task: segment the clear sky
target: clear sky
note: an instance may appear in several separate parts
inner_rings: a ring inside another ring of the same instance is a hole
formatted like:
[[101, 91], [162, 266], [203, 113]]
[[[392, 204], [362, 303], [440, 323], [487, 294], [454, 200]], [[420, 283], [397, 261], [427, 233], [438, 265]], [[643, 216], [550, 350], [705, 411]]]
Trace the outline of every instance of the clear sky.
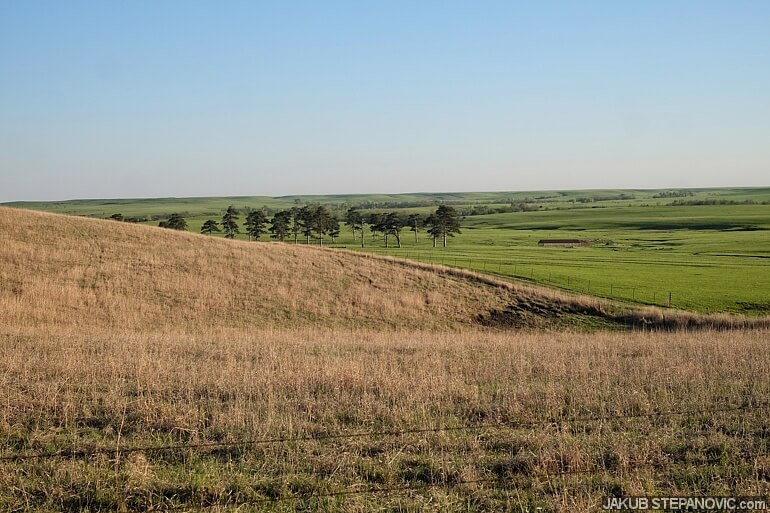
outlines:
[[770, 185], [770, 1], [464, 1], [150, 1], [0, 0], [0, 201], [73, 198], [561, 189], [584, 188]]

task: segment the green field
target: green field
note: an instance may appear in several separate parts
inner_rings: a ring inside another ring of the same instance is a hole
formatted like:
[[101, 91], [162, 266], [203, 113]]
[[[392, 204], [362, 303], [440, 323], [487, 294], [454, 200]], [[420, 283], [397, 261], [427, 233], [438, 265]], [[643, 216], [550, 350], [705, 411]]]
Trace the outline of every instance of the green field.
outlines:
[[[326, 204], [340, 217], [346, 208], [354, 205], [370, 211], [429, 212], [441, 201], [455, 206], [465, 214], [514, 206], [531, 210], [463, 216], [463, 233], [451, 240], [448, 248], [434, 248], [423, 232], [417, 244], [412, 233], [404, 229], [401, 248], [385, 248], [381, 237], [367, 235], [365, 251], [467, 268], [609, 298], [666, 306], [706, 312], [728, 312], [761, 315], [770, 313], [770, 188], [733, 189], [558, 191], [377, 195], [359, 195], [112, 200], [81, 200], [62, 202], [15, 203], [10, 206], [105, 218], [115, 213], [148, 218], [147, 224], [158, 224], [152, 217], [178, 212], [186, 216], [191, 231], [198, 231], [206, 219], [219, 219], [227, 205], [275, 210], [308, 203]], [[537, 241], [544, 238], [577, 238], [593, 240], [592, 248], [539, 248]], [[335, 245], [361, 251], [360, 244], [345, 228]]]

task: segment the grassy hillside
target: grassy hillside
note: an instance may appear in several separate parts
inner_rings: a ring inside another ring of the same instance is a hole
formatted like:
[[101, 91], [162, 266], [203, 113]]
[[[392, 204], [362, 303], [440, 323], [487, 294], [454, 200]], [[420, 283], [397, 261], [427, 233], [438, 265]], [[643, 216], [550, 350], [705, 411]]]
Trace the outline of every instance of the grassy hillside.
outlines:
[[505, 305], [510, 295], [499, 289], [359, 255], [284, 244], [238, 242], [135, 225], [1, 208], [0, 213], [0, 282], [0, 325], [19, 327], [69, 326], [73, 328], [99, 327], [137, 330], [176, 329], [191, 331], [200, 326], [230, 328], [266, 328], [312, 326], [338, 326], [368, 328], [448, 328], [470, 323], [475, 315]]
[[501, 282], [486, 275], [341, 251], [282, 244], [232, 241], [138, 225], [0, 208], [0, 481], [0, 511], [106, 511], [330, 511], [595, 511], [608, 495], [762, 495], [770, 492], [766, 415], [770, 407], [770, 355], [767, 330], [644, 332], [535, 331], [531, 328], [597, 327], [652, 322], [648, 327], [726, 327], [737, 320], [654, 310], [638, 311], [577, 296]]
[[297, 195], [275, 197], [259, 196], [117, 199], [83, 199], [59, 201], [23, 201], [6, 203], [10, 206], [60, 213], [101, 217], [108, 217], [115, 213], [122, 213], [125, 217], [170, 214], [176, 212], [192, 218], [205, 217], [219, 214], [231, 204], [239, 208], [251, 208], [284, 209], [300, 204], [317, 203], [340, 208], [361, 204], [364, 208], [386, 208], [423, 209], [443, 203], [459, 206], [484, 205], [504, 205], [513, 202], [523, 202], [549, 209], [566, 209], [600, 207], [637, 206], [661, 206], [677, 200], [686, 201], [720, 200], [738, 202], [770, 203], [770, 188], [706, 188], [702, 189], [611, 189], [556, 191], [521, 191], [375, 194]]
[[[761, 316], [770, 312], [770, 188], [723, 188], [677, 190], [602, 190], [376, 195], [293, 196], [278, 198], [259, 197], [120, 200], [82, 200], [67, 202], [18, 203], [20, 207], [100, 217], [116, 213], [147, 218], [147, 224], [159, 224], [150, 218], [180, 212], [186, 216], [191, 231], [198, 232], [205, 219], [219, 219], [227, 205], [274, 210], [308, 202], [326, 203], [340, 215], [351, 204], [370, 210], [425, 214], [443, 201], [472, 214], [463, 219], [464, 233], [451, 241], [450, 248], [433, 251], [425, 235], [415, 244], [411, 233], [405, 231], [402, 250], [384, 250], [381, 239], [369, 242], [366, 251], [464, 268], [558, 287], [569, 291], [649, 305], [667, 306], [670, 298], [675, 308], [705, 312], [726, 312]], [[537, 247], [537, 240], [544, 238], [587, 238], [595, 241], [594, 247], [569, 250]], [[511, 207], [512, 203], [535, 211], [478, 214], [490, 208]], [[337, 245], [354, 249], [361, 249], [344, 227]]]
[[[764, 315], [770, 313], [770, 205], [725, 205], [721, 206], [633, 207], [509, 213], [467, 217], [463, 222], [463, 233], [451, 241], [449, 248], [432, 251], [428, 239], [415, 246], [411, 233], [406, 235], [403, 249], [385, 251], [379, 242], [369, 244], [369, 251], [436, 261], [465, 268], [498, 273], [579, 292], [648, 304], [666, 305], [671, 291], [674, 307], [705, 312], [728, 312]], [[593, 247], [571, 249], [538, 247], [538, 240], [549, 238], [575, 238], [595, 240]]]
[[193, 333], [200, 329], [262, 329], [314, 327], [340, 327], [360, 329], [455, 329], [463, 327], [526, 328], [584, 328], [644, 326], [663, 328], [682, 326], [726, 326], [746, 324], [741, 318], [697, 316], [674, 311], [642, 310], [551, 290], [529, 287], [443, 266], [383, 258], [353, 252], [290, 244], [235, 241], [133, 224], [0, 208], [0, 255], [5, 264], [0, 271], [0, 325], [37, 329], [95, 329], [143, 331], [175, 330]]

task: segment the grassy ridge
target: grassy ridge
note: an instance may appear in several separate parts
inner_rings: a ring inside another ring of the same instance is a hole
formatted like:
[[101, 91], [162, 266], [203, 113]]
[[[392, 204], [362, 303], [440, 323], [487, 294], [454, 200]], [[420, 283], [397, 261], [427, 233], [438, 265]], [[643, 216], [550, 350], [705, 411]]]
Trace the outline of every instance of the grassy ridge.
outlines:
[[[415, 244], [410, 233], [405, 231], [403, 249], [385, 251], [381, 241], [369, 241], [366, 250], [500, 274], [577, 292], [665, 307], [671, 292], [673, 306], [701, 312], [728, 312], [763, 316], [770, 312], [770, 209], [770, 188], [734, 188], [730, 189], [692, 189], [683, 197], [654, 197], [683, 191], [629, 190], [370, 195], [160, 199], [136, 200], [90, 200], [48, 203], [24, 203], [17, 206], [74, 214], [106, 217], [119, 211], [126, 216], [147, 216], [182, 212], [188, 215], [189, 229], [196, 232], [207, 218], [218, 219], [227, 205], [256, 208], [290, 208], [299, 202], [316, 201], [343, 210], [347, 205], [388, 203], [395, 206], [375, 209], [425, 213], [433, 207], [411, 205], [444, 201], [466, 206], [483, 205], [491, 207], [528, 199], [533, 206], [551, 210], [470, 216], [463, 220], [464, 233], [451, 241], [450, 247], [433, 252], [427, 239]], [[587, 238], [599, 241], [594, 247], [571, 250], [537, 248], [537, 240], [544, 238]], [[674, 201], [754, 201], [750, 204], [667, 206]], [[359, 245], [345, 228], [338, 242], [341, 247], [359, 249]], [[622, 195], [633, 198], [624, 200], [610, 199]], [[591, 197], [598, 201], [580, 202]]]
[[[276, 197], [260, 196], [123, 199], [91, 199], [56, 201], [27, 201], [6, 203], [7, 206], [68, 214], [107, 217], [115, 213], [121, 213], [125, 216], [149, 216], [157, 214], [185, 213], [188, 217], [198, 217], [221, 213], [229, 206], [276, 209], [290, 208], [298, 204], [317, 203], [333, 206], [351, 206], [363, 203], [390, 203], [392, 208], [407, 208], [409, 204], [422, 203], [428, 206], [441, 202], [457, 205], [491, 204], [500, 205], [528, 200], [548, 208], [568, 208], [598, 206], [607, 207], [648, 205], [659, 206], [667, 204], [678, 199], [686, 201], [717, 199], [739, 202], [747, 201], [770, 202], [770, 188], [721, 188], [717, 189], [687, 189], [693, 195], [680, 198], [655, 198], [662, 193], [677, 190], [606, 190], [477, 192], [439, 193], [297, 195]], [[598, 198], [597, 202], [581, 203], [580, 200]], [[624, 200], [611, 198], [622, 195], [632, 197]]]
[[[416, 246], [408, 233], [402, 249], [385, 251], [380, 243], [370, 244], [369, 250], [381, 253], [398, 254], [529, 280], [579, 292], [662, 306], [666, 305], [671, 291], [675, 307], [704, 312], [720, 311], [764, 315], [770, 311], [770, 207], [762, 205], [740, 205], [607, 209], [498, 214], [465, 218], [463, 234], [450, 241], [450, 247], [433, 251], [426, 240]], [[546, 238], [583, 238], [597, 241], [592, 248], [559, 249], [538, 247], [537, 241]]]
[[250, 329], [303, 326], [448, 329], [471, 323], [475, 315], [506, 305], [512, 295], [504, 290], [359, 255], [281, 244], [252, 244], [129, 224], [0, 208], [0, 256], [4, 264], [0, 269], [0, 324], [17, 328], [54, 326], [78, 329], [93, 327], [138, 330], [197, 330], [199, 326]]

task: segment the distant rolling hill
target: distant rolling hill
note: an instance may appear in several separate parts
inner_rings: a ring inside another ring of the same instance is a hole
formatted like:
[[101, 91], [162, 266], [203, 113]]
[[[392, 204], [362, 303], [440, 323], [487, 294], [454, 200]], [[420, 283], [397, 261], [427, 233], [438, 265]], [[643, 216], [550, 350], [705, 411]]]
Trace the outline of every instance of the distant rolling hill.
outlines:
[[134, 330], [193, 330], [197, 327], [248, 328], [260, 329], [316, 326], [382, 328], [450, 328], [473, 322], [475, 314], [503, 306], [511, 299], [509, 291], [357, 254], [288, 244], [235, 241], [138, 225], [19, 210], [0, 207], [0, 306], [0, 326], [41, 327], [104, 328]]
[[139, 225], [0, 207], [0, 328], [5, 330], [83, 330], [192, 332], [211, 329], [260, 330], [314, 327], [377, 330], [452, 330], [471, 327], [502, 329], [627, 327], [635, 325], [677, 327], [681, 325], [733, 324], [737, 321], [648, 310], [636, 311], [585, 297], [572, 296], [550, 290], [527, 287], [460, 270], [386, 259], [346, 251], [279, 243], [236, 241]]

